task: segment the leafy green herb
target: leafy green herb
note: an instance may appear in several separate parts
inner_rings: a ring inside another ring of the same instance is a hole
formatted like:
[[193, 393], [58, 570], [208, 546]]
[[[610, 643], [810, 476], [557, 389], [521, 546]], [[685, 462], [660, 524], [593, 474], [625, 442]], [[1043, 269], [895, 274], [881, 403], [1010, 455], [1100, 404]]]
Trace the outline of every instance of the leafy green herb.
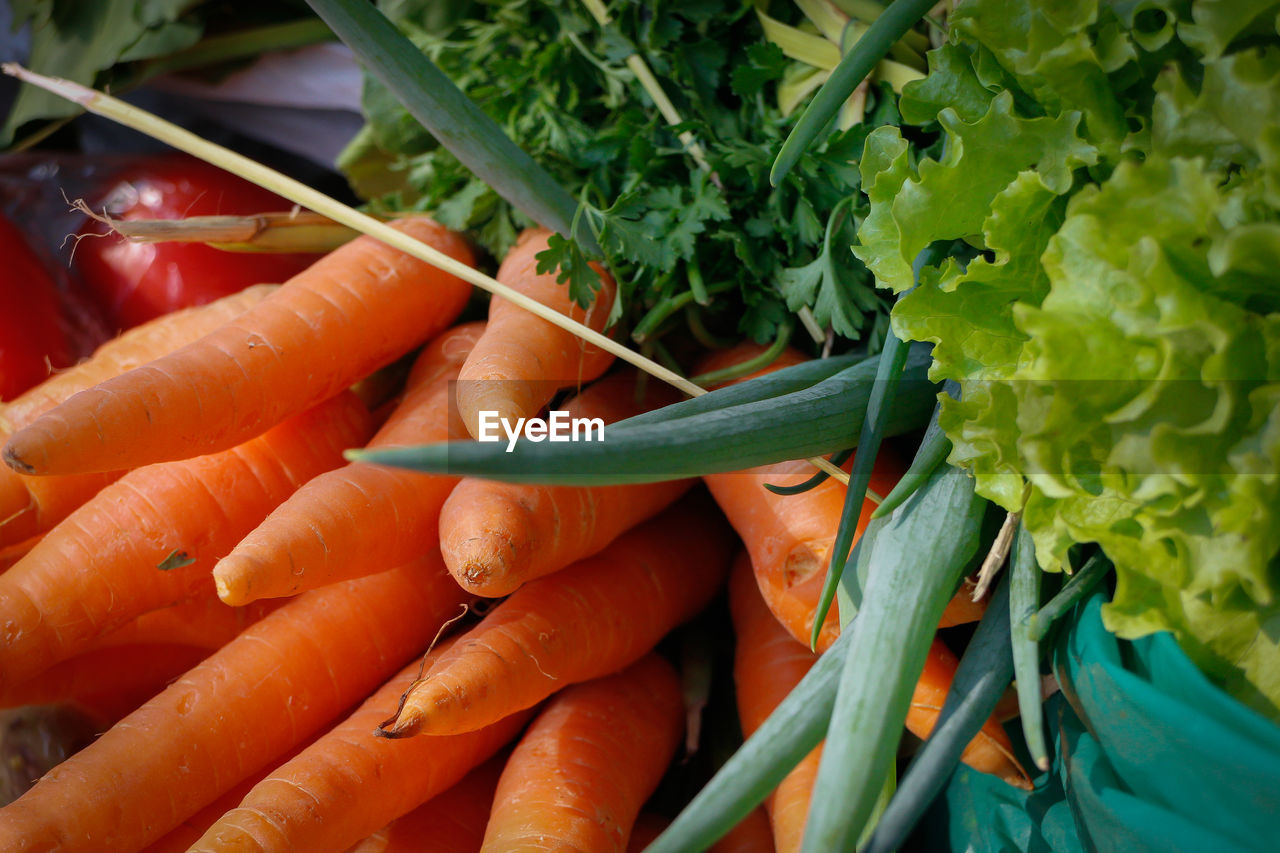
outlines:
[[[792, 121], [777, 107], [773, 88], [796, 63], [765, 39], [751, 4], [726, 9], [718, 4], [616, 2], [609, 7], [613, 22], [602, 29], [576, 0], [536, 2], [478, 3], [465, 18], [428, 20], [432, 3], [383, 3], [383, 8], [447, 75], [580, 201], [577, 217], [598, 239], [609, 267], [621, 284], [620, 306], [634, 318], [691, 290], [690, 275], [710, 288], [731, 285], [707, 305], [695, 300], [702, 326], [714, 334], [744, 334], [762, 342], [774, 339], [791, 312], [805, 306], [843, 338], [860, 339], [882, 329], [887, 306], [862, 263], [848, 252], [858, 220], [867, 209], [856, 161], [870, 127], [899, 120], [892, 89], [877, 85], [870, 94], [866, 122], [806, 154], [781, 187], [768, 185], [768, 168]], [[343, 155], [341, 166], [377, 209], [430, 209], [447, 225], [466, 229], [496, 258], [501, 256], [527, 222], [423, 132], [370, 80], [364, 95], [369, 124]], [[539, 256], [540, 270], [559, 269], [574, 298], [584, 302], [597, 284], [591, 256], [573, 241], [557, 239]], [[670, 128], [623, 62], [633, 52], [646, 59], [685, 121]], [[676, 136], [690, 131], [706, 153], [710, 171], [699, 168]], [[800, 16], [795, 7], [776, 12]]]

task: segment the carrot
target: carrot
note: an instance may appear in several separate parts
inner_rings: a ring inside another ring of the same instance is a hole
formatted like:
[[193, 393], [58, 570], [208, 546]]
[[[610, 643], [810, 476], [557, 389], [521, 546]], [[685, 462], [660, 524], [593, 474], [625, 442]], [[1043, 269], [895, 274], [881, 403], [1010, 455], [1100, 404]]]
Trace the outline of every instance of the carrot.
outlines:
[[496, 607], [431, 667], [424, 678], [410, 689], [396, 718], [381, 730], [388, 737], [468, 731], [491, 723], [519, 709], [530, 707], [566, 685], [611, 673], [639, 658], [672, 628], [695, 614], [708, 602], [723, 579], [729, 559], [730, 534], [709, 501], [691, 495], [652, 520], [622, 535], [604, 551], [563, 571], [528, 583]]
[[98, 707], [115, 697], [134, 702], [130, 710], [157, 693], [173, 680], [197, 664], [211, 652], [206, 648], [172, 643], [151, 643], [126, 645], [89, 651], [57, 664], [34, 677], [0, 692], [0, 706], [9, 707], [67, 701]]
[[[234, 853], [238, 851], [343, 851], [375, 830], [446, 790], [518, 734], [531, 714], [523, 710], [475, 732], [441, 737], [421, 737], [400, 744], [374, 736], [375, 727], [420, 672], [420, 664], [414, 661], [364, 702], [361, 708], [290, 761], [277, 768], [247, 794], [239, 806], [222, 816], [191, 848], [192, 853]], [[436, 659], [451, 643], [435, 648], [428, 659]]]
[[[691, 479], [630, 486], [566, 487], [509, 484], [466, 477], [453, 491], [440, 513], [439, 536], [445, 563], [461, 585], [475, 594], [492, 597], [506, 596], [527, 581], [555, 572], [600, 550], [621, 533], [657, 513], [680, 497], [693, 484]], [[570, 417], [599, 418], [608, 424], [655, 406], [674, 401], [666, 386], [653, 386], [643, 407], [635, 399], [635, 373], [627, 371], [609, 376], [591, 386], [564, 406]]]
[[[831, 478], [801, 494], [782, 497], [764, 488], [765, 484], [795, 485], [811, 477], [815, 471], [806, 461], [794, 460], [756, 467], [745, 471], [707, 475], [702, 478], [749, 550], [758, 585], [771, 611], [798, 640], [808, 644], [845, 498], [845, 487]], [[885, 449], [880, 450], [869, 488], [883, 495], [903, 473], [899, 462]], [[759, 345], [748, 343], [717, 354], [700, 366], [701, 373], [716, 370], [747, 360], [762, 351]], [[817, 650], [826, 650], [839, 634], [838, 613], [832, 606], [823, 624]], [[762, 375], [805, 360], [801, 353], [788, 349], [773, 364], [751, 376]], [[855, 528], [859, 537], [876, 505], [867, 499]]]
[[346, 392], [231, 450], [194, 459], [145, 467], [131, 472], [101, 492], [50, 533], [29, 554], [0, 577], [0, 686], [16, 683], [88, 647], [94, 640], [145, 612], [192, 599], [211, 591], [210, 567], [275, 506], [309, 478], [341, 463], [343, 449], [363, 442], [369, 431], [369, 414], [350, 392]]
[[[441, 506], [459, 478], [431, 475], [361, 463], [352, 463], [314, 478], [273, 511], [213, 568], [218, 594], [227, 604], [240, 605], [262, 598], [284, 596], [352, 577], [352, 570], [401, 565], [429, 548], [436, 549], [437, 525]], [[415, 361], [403, 400], [368, 445], [385, 447], [466, 437], [451, 400], [452, 380], [483, 329], [483, 324], [473, 323], [453, 328], [433, 341]], [[387, 520], [394, 520], [394, 535], [386, 535]]]
[[631, 828], [645, 800], [652, 794], [675, 752], [683, 727], [683, 706], [679, 680], [672, 666], [652, 653], [618, 674], [568, 687], [551, 700], [516, 747], [501, 776], [481, 851], [504, 853], [511, 851], [625, 851]]
[[191, 601], [145, 613], [98, 639], [93, 645], [94, 650], [115, 646], [155, 643], [173, 643], [214, 650], [224, 645], [245, 629], [278, 608], [284, 602], [279, 600], [259, 602], [243, 607], [229, 607], [210, 594]]
[[[730, 578], [730, 605], [735, 633], [734, 675], [739, 715], [744, 735], [751, 736], [803, 677], [818, 658], [806, 645], [798, 641], [772, 616], [755, 582], [749, 559], [744, 552], [736, 559]], [[772, 829], [773, 844], [780, 853], [800, 850], [811, 794], [821, 755], [819, 746], [801, 760], [766, 799], [764, 804]]]
[[427, 554], [419, 563], [305, 594], [254, 625], [75, 756], [50, 772], [19, 800], [0, 811], [0, 849], [15, 852], [137, 849], [153, 842], [236, 784], [301, 742], [379, 684], [429, 642], [441, 624], [457, 608], [462, 596], [436, 556]]
[[[7, 440], [12, 433], [76, 393], [190, 343], [236, 317], [277, 289], [277, 285], [258, 285], [211, 303], [175, 312], [132, 329], [99, 347], [91, 358], [54, 376], [0, 408], [0, 440]], [[118, 478], [122, 471], [52, 478], [26, 477], [7, 467], [0, 467], [0, 546], [9, 545], [48, 530], [103, 487]]]
[[[236, 319], [190, 345], [71, 397], [11, 437], [3, 453], [9, 465], [24, 473], [63, 474], [118, 470], [223, 450], [247, 440], [270, 426], [327, 398], [446, 327], [463, 307], [471, 290], [463, 281], [368, 237], [362, 237], [333, 251]], [[426, 218], [399, 221], [396, 227], [467, 263], [472, 256], [461, 238]]]
[[[933, 730], [958, 666], [958, 659], [940, 639], [935, 638], [913, 695], [906, 721], [906, 728], [923, 740]], [[962, 753], [961, 760], [967, 765], [981, 772], [996, 775], [1012, 786], [1030, 790], [1030, 780], [1013, 754], [1010, 738], [994, 713]]]
[[975, 578], [966, 577], [955, 594], [946, 606], [939, 624], [939, 628], [946, 628], [979, 621], [986, 612], [988, 599], [985, 597], [977, 601], [973, 600], [972, 595], [977, 586]]
[[[490, 302], [488, 329], [467, 360], [461, 372], [456, 401], [470, 435], [479, 439], [479, 412], [490, 411], [514, 425], [518, 419], [536, 415], [551, 399], [557, 389], [596, 379], [611, 365], [613, 355], [584, 343], [573, 335], [498, 296]], [[503, 261], [495, 278], [500, 282], [599, 331], [608, 320], [616, 289], [611, 277], [594, 265], [603, 282], [590, 308], [585, 310], [570, 301], [567, 286], [556, 283], [556, 273], [536, 273], [536, 254], [547, 249], [551, 232], [545, 229], [527, 229]]]
[[470, 772], [458, 783], [350, 848], [346, 853], [420, 853], [429, 838], [431, 853], [475, 853], [480, 849], [498, 781], [507, 758], [505, 750]]
[[708, 853], [771, 853], [775, 852], [774, 838], [768, 817], [763, 809], [757, 808], [747, 814], [734, 828], [709, 848]]
[[[184, 853], [220, 818], [227, 812], [235, 808], [256, 784], [266, 777], [268, 771], [260, 770], [237, 784], [220, 795], [210, 803], [192, 815], [186, 818], [162, 837], [145, 848], [141, 853]], [[289, 760], [302, 749], [295, 748], [284, 760]]]

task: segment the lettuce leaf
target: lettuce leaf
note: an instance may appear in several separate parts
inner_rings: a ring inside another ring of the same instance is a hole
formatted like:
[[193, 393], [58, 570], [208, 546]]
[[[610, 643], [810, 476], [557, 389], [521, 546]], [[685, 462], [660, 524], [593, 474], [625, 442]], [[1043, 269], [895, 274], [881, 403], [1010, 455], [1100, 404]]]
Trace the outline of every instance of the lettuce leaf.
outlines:
[[969, 0], [956, 6], [952, 43], [930, 54], [930, 76], [906, 87], [901, 112], [908, 121], [937, 122], [946, 137], [940, 160], [914, 161], [899, 130], [883, 127], [868, 139], [862, 174], [872, 204], [855, 249], [881, 284], [897, 293], [916, 285], [910, 265], [921, 248], [941, 239], [964, 239], [981, 253], [966, 265], [953, 259], [921, 273], [917, 288], [899, 301], [891, 316], [895, 332], [935, 344], [932, 376], [961, 382], [960, 401], [944, 400], [940, 424], [953, 442], [951, 461], [975, 475], [978, 492], [1009, 509], [1020, 509], [1047, 571], [1068, 569], [1067, 553], [1077, 543], [1097, 542], [1116, 565], [1117, 591], [1105, 613], [1106, 626], [1126, 638], [1169, 629], [1199, 666], [1235, 696], [1267, 714], [1280, 717], [1280, 47], [1275, 42], [1273, 4]]

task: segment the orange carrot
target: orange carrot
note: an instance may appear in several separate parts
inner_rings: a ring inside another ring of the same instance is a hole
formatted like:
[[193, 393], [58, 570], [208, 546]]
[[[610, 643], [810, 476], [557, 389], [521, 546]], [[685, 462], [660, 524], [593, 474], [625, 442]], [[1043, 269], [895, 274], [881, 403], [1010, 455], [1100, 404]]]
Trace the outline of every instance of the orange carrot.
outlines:
[[102, 649], [114, 646], [159, 643], [182, 644], [210, 650], [220, 648], [248, 627], [278, 608], [284, 602], [280, 600], [257, 602], [244, 607], [229, 607], [210, 594], [191, 601], [145, 613], [102, 637], [93, 643], [93, 649]]
[[[693, 484], [691, 479], [630, 486], [566, 487], [512, 484], [466, 477], [453, 491], [440, 513], [439, 534], [444, 561], [460, 584], [477, 595], [496, 597], [507, 595], [527, 581], [555, 572], [600, 550], [621, 533], [669, 506]], [[598, 418], [607, 424], [675, 400], [665, 386], [650, 385], [649, 398], [642, 407], [635, 399], [635, 373], [626, 370], [599, 381], [563, 406], [570, 417]]]
[[[923, 739], [933, 730], [958, 666], [958, 659], [941, 640], [935, 638], [913, 695], [906, 722], [907, 729]], [[1031, 786], [1030, 780], [1013, 754], [1011, 741], [994, 713], [962, 753], [961, 760], [967, 765], [982, 772], [998, 776], [1011, 785], [1029, 790]]]
[[468, 731], [489, 724], [521, 708], [530, 707], [566, 685], [612, 673], [642, 656], [666, 633], [705, 606], [723, 579], [729, 561], [730, 533], [710, 502], [696, 495], [683, 500], [659, 516], [621, 536], [604, 551], [565, 570], [527, 584], [495, 608], [444, 655], [408, 693], [396, 719], [382, 730], [388, 737]]
[[[184, 853], [223, 815], [236, 807], [256, 784], [266, 777], [268, 771], [262, 770], [248, 777], [223, 793], [206, 806], [184, 820], [155, 842], [147, 846], [141, 853]], [[302, 748], [294, 748], [281, 762], [289, 760]]]
[[645, 800], [652, 794], [673, 756], [683, 729], [683, 706], [679, 680], [672, 666], [652, 653], [620, 673], [566, 688], [552, 699], [517, 745], [500, 778], [482, 849], [491, 853], [512, 853], [516, 851], [625, 851], [631, 828]]
[[[771, 611], [798, 640], [808, 643], [844, 504], [846, 487], [831, 479], [799, 495], [780, 496], [764, 488], [764, 484], [795, 485], [813, 476], [814, 468], [805, 461], [795, 460], [760, 466], [744, 471], [708, 475], [702, 478], [749, 550], [758, 585]], [[880, 495], [887, 494], [904, 470], [887, 448], [880, 449], [869, 486]], [[717, 370], [755, 356], [762, 348], [748, 343], [717, 354], [700, 366], [701, 372]], [[817, 650], [826, 650], [839, 634], [837, 608], [831, 607], [822, 627]], [[751, 376], [759, 376], [805, 360], [796, 350], [787, 350], [773, 364]], [[876, 504], [866, 500], [856, 526], [856, 537], [860, 537]]]
[[0, 692], [0, 706], [6, 707], [67, 701], [96, 706], [113, 697], [127, 697], [130, 701], [138, 699], [133, 708], [162, 689], [170, 682], [197, 664], [211, 652], [207, 649], [189, 645], [155, 643], [126, 645], [86, 652], [57, 664], [34, 677]]
[[436, 555], [427, 555], [419, 563], [305, 594], [254, 625], [76, 755], [49, 773], [19, 800], [0, 811], [0, 849], [17, 853], [55, 849], [64, 852], [140, 848], [160, 837], [239, 782], [301, 742], [379, 684], [429, 642], [445, 618], [451, 616], [463, 598]]
[[946, 628], [979, 621], [985, 613], [988, 601], [986, 597], [975, 602], [971, 596], [976, 588], [976, 580], [971, 577], [966, 577], [946, 607], [939, 623], [939, 628]]
[[[238, 851], [307, 851], [313, 853], [345, 850], [375, 830], [445, 790], [517, 735], [532, 714], [523, 710], [475, 732], [441, 737], [422, 737], [399, 743], [376, 737], [373, 730], [420, 672], [420, 663], [413, 662], [364, 702], [361, 708], [290, 761], [277, 768], [247, 794], [238, 807], [225, 814], [191, 847], [192, 853], [234, 853]], [[439, 645], [428, 657], [433, 661], [453, 643]]]
[[[740, 720], [744, 735], [750, 737], [806, 674], [817, 658], [806, 645], [798, 641], [772, 616], [755, 582], [749, 559], [744, 552], [736, 560], [730, 578], [730, 604], [735, 633], [734, 674]], [[821, 755], [819, 746], [801, 760], [765, 800], [774, 846], [781, 853], [800, 850], [811, 794]]]
[[[557, 389], [587, 382], [601, 375], [613, 361], [613, 355], [584, 343], [572, 334], [497, 296], [490, 303], [488, 329], [467, 360], [461, 372], [456, 401], [470, 435], [479, 438], [479, 412], [490, 411], [514, 424], [520, 418], [536, 415], [551, 399]], [[570, 301], [567, 285], [557, 284], [555, 273], [536, 273], [536, 254], [546, 249], [552, 232], [542, 229], [527, 229], [503, 261], [496, 277], [500, 282], [599, 331], [606, 324], [616, 292], [613, 280], [597, 266], [603, 282], [590, 308], [585, 310]]]
[[[355, 569], [398, 566], [428, 549], [435, 549], [440, 508], [459, 479], [360, 463], [352, 463], [316, 477], [280, 505], [222, 559], [213, 570], [219, 596], [228, 604], [240, 605], [266, 597], [286, 596], [348, 578]], [[402, 402], [367, 446], [386, 447], [467, 437], [449, 397], [460, 366], [483, 330], [483, 324], [471, 323], [450, 330], [431, 343], [416, 360]], [[387, 535], [387, 522], [394, 523], [393, 535]]]
[[[23, 473], [62, 474], [117, 470], [224, 450], [329, 397], [446, 327], [464, 306], [471, 288], [459, 279], [370, 238], [361, 237], [326, 256], [236, 319], [188, 346], [75, 395], [12, 436], [3, 453], [8, 464]], [[472, 256], [461, 238], [426, 218], [399, 221], [396, 227], [468, 263]]]
[[431, 853], [475, 853], [480, 849], [498, 781], [507, 758], [505, 750], [469, 773], [458, 783], [350, 848], [346, 853], [420, 853], [429, 838]]
[[757, 808], [751, 811], [736, 826], [709, 848], [708, 853], [774, 853], [775, 849], [774, 839], [769, 819], [764, 810]]
[[131, 472], [103, 491], [48, 534], [30, 553], [0, 577], [0, 685], [17, 683], [86, 648], [97, 638], [145, 612], [195, 598], [211, 590], [210, 566], [275, 506], [311, 476], [340, 464], [343, 449], [363, 442], [369, 431], [369, 414], [350, 392], [346, 392], [231, 450], [190, 460], [150, 466]]
[[[190, 343], [236, 317], [277, 289], [277, 285], [257, 285], [209, 304], [178, 311], [132, 329], [99, 347], [91, 358], [54, 376], [0, 408], [0, 441], [76, 393]], [[0, 546], [15, 543], [49, 529], [102, 488], [119, 477], [123, 471], [52, 478], [26, 477], [7, 467], [0, 467]]]

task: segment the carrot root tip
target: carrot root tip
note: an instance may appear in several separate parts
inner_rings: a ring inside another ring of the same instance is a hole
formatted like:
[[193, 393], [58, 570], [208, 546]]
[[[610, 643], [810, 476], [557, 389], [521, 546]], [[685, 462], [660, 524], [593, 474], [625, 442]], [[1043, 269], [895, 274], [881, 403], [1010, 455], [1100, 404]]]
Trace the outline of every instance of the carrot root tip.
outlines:
[[23, 461], [11, 447], [6, 446], [3, 452], [3, 459], [10, 467], [19, 472], [25, 474], [34, 474], [37, 469]]

